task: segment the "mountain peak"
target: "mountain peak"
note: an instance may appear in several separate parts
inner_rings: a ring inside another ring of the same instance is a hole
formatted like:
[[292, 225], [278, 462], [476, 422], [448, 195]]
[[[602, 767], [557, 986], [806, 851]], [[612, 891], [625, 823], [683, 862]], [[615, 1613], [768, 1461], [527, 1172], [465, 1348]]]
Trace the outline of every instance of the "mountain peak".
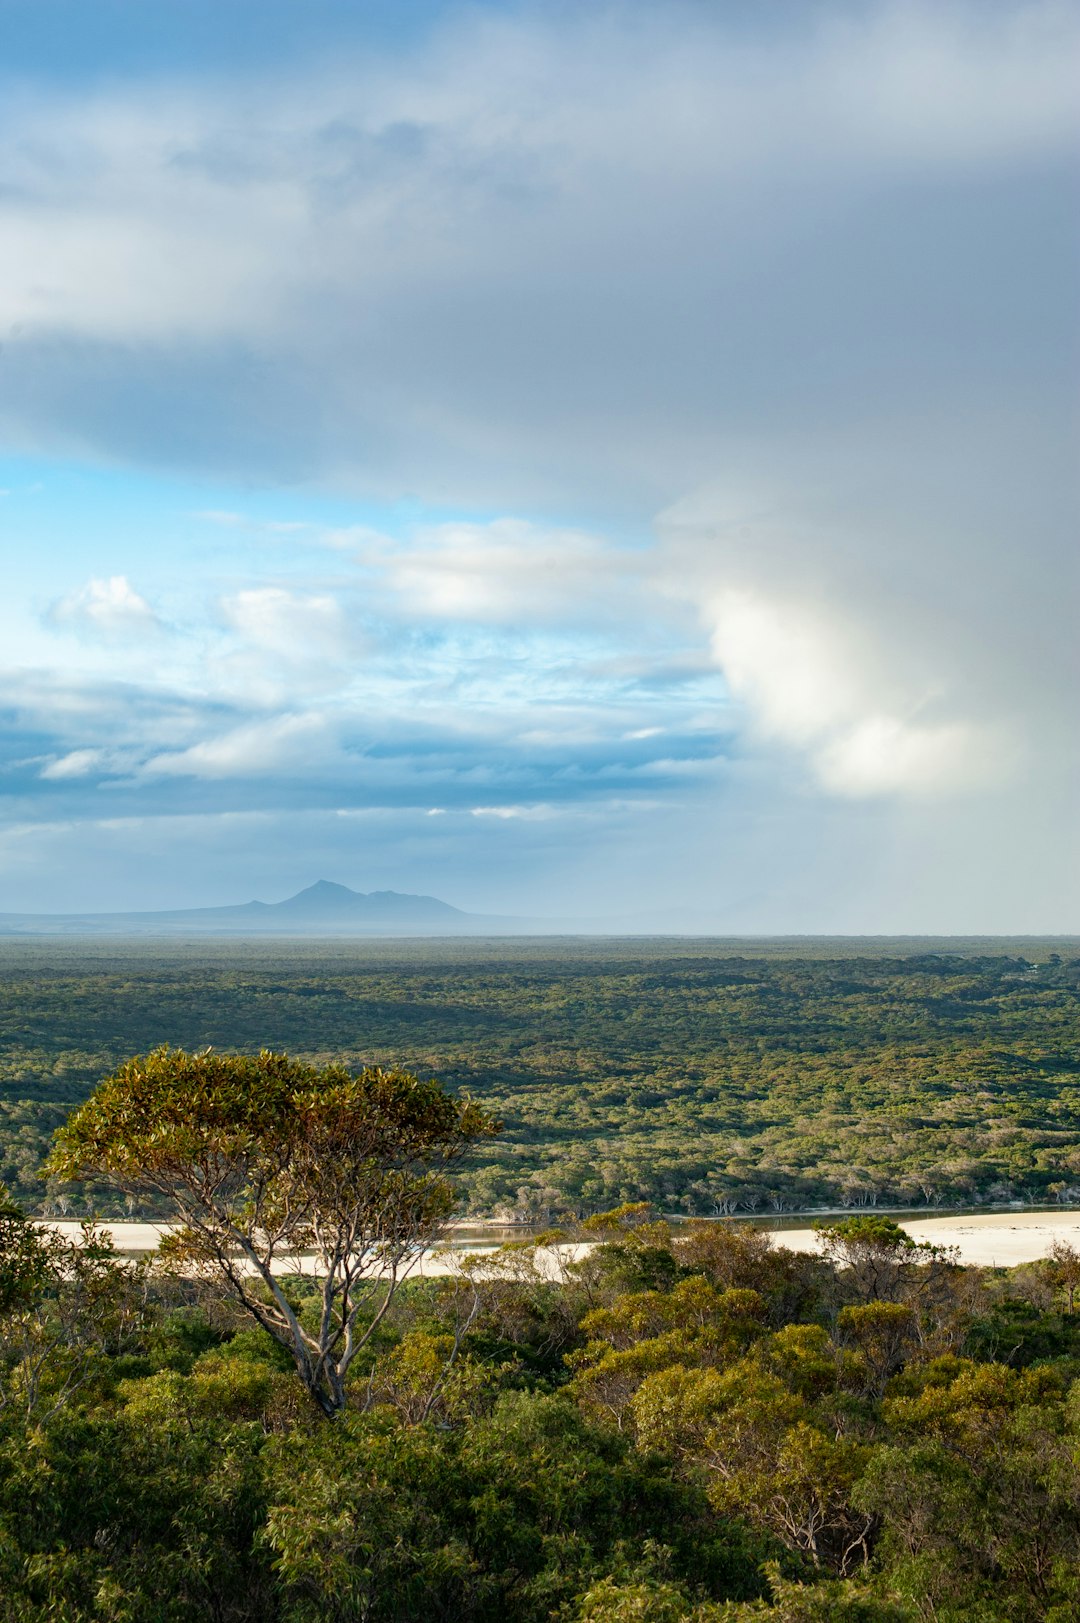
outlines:
[[464, 917], [458, 910], [436, 898], [389, 891], [379, 891], [368, 894], [358, 892], [338, 883], [321, 879], [288, 899], [268, 905], [268, 911], [277, 916], [298, 916], [313, 921], [321, 919], [351, 919], [357, 922], [432, 922]]
[[368, 899], [365, 895], [336, 882], [321, 879], [281, 902], [270, 904], [276, 911], [287, 910], [314, 914], [352, 910], [364, 906]]
[[294, 902], [304, 899], [313, 901], [334, 899], [339, 900], [347, 899], [351, 900], [362, 899], [362, 894], [336, 882], [320, 879], [287, 900]]
[[261, 934], [268, 932], [340, 936], [382, 934], [474, 933], [480, 925], [492, 922], [464, 912], [434, 897], [386, 890], [363, 894], [337, 882], [321, 879], [281, 902], [250, 901], [244, 904], [154, 912], [111, 913], [78, 915], [21, 915], [0, 913], [0, 934], [53, 931], [66, 934], [123, 933]]

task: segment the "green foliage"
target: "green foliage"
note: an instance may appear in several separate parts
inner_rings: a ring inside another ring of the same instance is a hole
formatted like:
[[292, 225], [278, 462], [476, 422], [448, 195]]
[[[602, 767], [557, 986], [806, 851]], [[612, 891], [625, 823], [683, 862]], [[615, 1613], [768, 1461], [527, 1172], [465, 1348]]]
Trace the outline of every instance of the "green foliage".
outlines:
[[348, 1420], [331, 1435], [290, 1439], [275, 1450], [278, 1502], [270, 1512], [267, 1536], [290, 1594], [289, 1618], [399, 1619], [436, 1617], [540, 1623], [616, 1564], [647, 1566], [652, 1545], [662, 1540], [688, 1582], [718, 1597], [756, 1592], [761, 1551], [743, 1532], [713, 1522], [702, 1494], [672, 1480], [659, 1463], [631, 1448], [625, 1439], [587, 1423], [563, 1400], [518, 1394], [501, 1399], [492, 1414], [459, 1431], [409, 1430], [388, 1422]]
[[0, 1619], [58, 1618], [70, 1623], [102, 1619], [138, 1623], [190, 1623], [194, 1618], [249, 1619], [273, 1615], [269, 1575], [254, 1538], [264, 1512], [258, 1462], [263, 1432], [258, 1425], [234, 1423], [230, 1416], [170, 1404], [163, 1400], [105, 1412], [64, 1413], [43, 1430], [0, 1440]]
[[45, 1291], [53, 1274], [55, 1245], [51, 1245], [47, 1235], [27, 1221], [23, 1210], [10, 1200], [5, 1186], [0, 1183], [0, 1315], [5, 1315], [17, 1309], [32, 1307]]
[[894, 1221], [880, 1213], [817, 1225], [824, 1255], [840, 1270], [848, 1286], [866, 1301], [894, 1301], [904, 1299], [921, 1278], [919, 1266], [945, 1256], [941, 1250], [928, 1244], [918, 1244]]
[[[722, 1245], [651, 1222], [618, 1222], [598, 1251], [557, 1280], [543, 1277], [531, 1246], [517, 1246], [446, 1281], [420, 1281], [394, 1299], [365, 1359], [365, 1402], [328, 1426], [312, 1410], [274, 1341], [256, 1328], [236, 1330], [223, 1302], [183, 1282], [148, 1278], [89, 1238], [84, 1264], [68, 1241], [43, 1240], [57, 1260], [29, 1309], [22, 1297], [0, 1319], [3, 1367], [17, 1369], [28, 1325], [35, 1332], [40, 1402], [0, 1405], [0, 1623], [179, 1623], [209, 1617], [227, 1623], [417, 1622], [720, 1623], [1072, 1623], [1080, 1590], [1080, 1380], [1058, 1347], [1030, 1347], [1024, 1368], [975, 1355], [965, 1287], [934, 1301], [940, 1319], [955, 1313], [970, 1351], [936, 1354], [920, 1287], [908, 1302], [861, 1300], [847, 1263], [817, 1264], [820, 1288], [804, 1301], [820, 1319], [784, 1317], [791, 1292], [784, 1253], [726, 1230]], [[980, 1284], [998, 1316], [1012, 1304], [1072, 1328], [1052, 1281], [1030, 1268]], [[627, 1289], [626, 1253], [669, 1255], [661, 1285]]]
[[1075, 1316], [1044, 1309], [1023, 1298], [1006, 1298], [995, 1303], [988, 1312], [974, 1319], [965, 1340], [965, 1350], [975, 1357], [996, 1360], [1014, 1367], [1025, 1367], [1037, 1362], [1053, 1359], [1072, 1359], [1080, 1375], [1080, 1324]]
[[1018, 1623], [1054, 1614], [1066, 1616], [1079, 1554], [1080, 1486], [1077, 1416], [1068, 1399], [1068, 1382], [1051, 1366], [1021, 1372], [954, 1358], [906, 1375], [882, 1409], [891, 1440], [874, 1451], [855, 1494], [861, 1505], [882, 1519], [880, 1558], [888, 1563], [900, 1590], [944, 1618], [973, 1616]]
[[[376, 1160], [373, 1117], [397, 1147], [386, 1189], [448, 1174], [482, 1213], [498, 1204], [537, 1220], [617, 1208], [590, 1225], [598, 1247], [552, 1276], [528, 1241], [394, 1293], [356, 1361], [355, 1404], [328, 1426], [302, 1393], [291, 1354], [208, 1282], [195, 1243], [172, 1279], [125, 1262], [90, 1228], [81, 1243], [33, 1228], [11, 1201], [0, 1202], [0, 1623], [303, 1623], [308, 1620], [603, 1623], [1071, 1623], [1080, 1615], [1080, 1263], [1068, 1248], [1027, 1269], [978, 1271], [913, 1243], [872, 1200], [1068, 1195], [1077, 1180], [1076, 965], [942, 954], [738, 957], [708, 945], [428, 945], [144, 951], [30, 946], [0, 968], [0, 1092], [8, 1179], [24, 1204], [41, 1196], [32, 1173], [44, 1135], [128, 1052], [169, 1040], [225, 1051], [141, 1061], [69, 1129], [56, 1169], [108, 1171], [119, 1186], [199, 1158], [219, 1180], [236, 1234], [252, 1238], [282, 1213], [281, 1166], [327, 1197]], [[713, 1212], [737, 1201], [743, 1212], [815, 1201], [830, 1205], [826, 1257], [795, 1256], [745, 1225], [658, 1221], [657, 1211]], [[504, 1139], [482, 1141], [472, 1170], [450, 1168], [435, 1126], [463, 1122], [465, 1086], [508, 1121]], [[325, 1280], [290, 1277], [280, 1288], [299, 1325], [314, 1331]], [[68, 1196], [54, 1179], [49, 1199], [123, 1204], [123, 1196], [85, 1185]], [[259, 1052], [264, 1042], [297, 1048], [300, 1059]], [[292, 1236], [313, 1230], [310, 1201]], [[399, 1064], [438, 1079], [417, 1085]]]
[[[149, 1191], [174, 1204], [183, 1225], [159, 1248], [173, 1266], [213, 1277], [290, 1356], [309, 1394], [327, 1416], [342, 1411], [351, 1365], [375, 1332], [419, 1246], [432, 1241], [453, 1205], [453, 1190], [443, 1174], [476, 1138], [494, 1132], [497, 1123], [467, 1098], [452, 1098], [434, 1081], [423, 1082], [403, 1071], [368, 1067], [356, 1076], [340, 1065], [317, 1069], [264, 1050], [255, 1056], [186, 1053], [162, 1047], [123, 1064], [58, 1131], [48, 1170], [57, 1178], [105, 1177], [134, 1192]], [[304, 1251], [312, 1252], [319, 1277], [318, 1302], [307, 1316], [281, 1276], [283, 1268], [297, 1276]]]
[[894, 1596], [886, 1595], [880, 1586], [856, 1581], [823, 1581], [812, 1586], [785, 1579], [773, 1563], [768, 1568], [771, 1598], [741, 1603], [694, 1602], [680, 1586], [664, 1580], [647, 1578], [628, 1582], [606, 1579], [589, 1591], [573, 1615], [574, 1623], [769, 1623], [883, 1623], [916, 1623], [917, 1615]]
[[146, 1267], [118, 1259], [108, 1238], [86, 1222], [74, 1240], [33, 1224], [6, 1199], [0, 1215], [0, 1418], [20, 1414], [33, 1422], [60, 1410], [81, 1390], [111, 1379], [117, 1363], [146, 1333], [155, 1315], [146, 1298]]
[[[435, 1082], [423, 1082], [403, 1071], [369, 1067], [356, 1076], [339, 1064], [318, 1069], [264, 1049], [256, 1055], [191, 1054], [162, 1046], [117, 1068], [59, 1130], [45, 1171], [62, 1180], [97, 1177], [171, 1196], [179, 1184], [195, 1182], [205, 1164], [225, 1184], [221, 1202], [249, 1199], [254, 1191], [272, 1187], [274, 1200], [286, 1204], [298, 1193], [311, 1220], [320, 1201], [340, 1199], [340, 1169], [344, 1161], [362, 1177], [391, 1163], [395, 1170], [448, 1162], [473, 1138], [494, 1131], [496, 1123], [469, 1100], [455, 1100]], [[272, 1221], [280, 1215], [276, 1204], [266, 1213]]]
[[741, 1355], [763, 1332], [764, 1302], [755, 1290], [719, 1290], [701, 1276], [690, 1275], [667, 1293], [651, 1291], [622, 1296], [611, 1305], [586, 1313], [579, 1328], [588, 1339], [585, 1346], [566, 1360], [575, 1370], [573, 1389], [584, 1404], [612, 1416], [620, 1425], [642, 1382], [659, 1371], [728, 1364]]
[[401, 1066], [472, 1093], [507, 1125], [457, 1176], [472, 1211], [538, 1219], [650, 1200], [665, 1211], [697, 1214], [1015, 1199], [1080, 1200], [1080, 1070], [1077, 1063], [1078, 964], [1030, 960], [1046, 950], [969, 947], [967, 956], [913, 946], [901, 957], [888, 944], [768, 947], [672, 942], [124, 945], [56, 942], [0, 946], [0, 1175], [29, 1209], [58, 1200], [80, 1215], [92, 1204], [122, 1216], [122, 1196], [41, 1184], [38, 1173], [52, 1131], [125, 1056], [169, 1042], [192, 1051], [283, 1049], [312, 1065]]
[[872, 1301], [868, 1303], [845, 1306], [837, 1316], [838, 1338], [856, 1347], [866, 1375], [862, 1388], [863, 1395], [881, 1398], [890, 1377], [902, 1369], [918, 1342], [918, 1324], [916, 1312], [911, 1306], [896, 1302]]

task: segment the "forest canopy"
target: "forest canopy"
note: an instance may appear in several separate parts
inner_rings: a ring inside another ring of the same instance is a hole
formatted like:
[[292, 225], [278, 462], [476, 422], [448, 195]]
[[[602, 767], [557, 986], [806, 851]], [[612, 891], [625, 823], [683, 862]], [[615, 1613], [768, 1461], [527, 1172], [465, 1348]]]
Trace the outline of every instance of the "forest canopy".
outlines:
[[160, 1045], [252, 1054], [267, 1045], [313, 1065], [401, 1067], [471, 1095], [505, 1124], [454, 1177], [462, 1206], [473, 1214], [549, 1220], [642, 1199], [684, 1216], [783, 1211], [812, 1207], [1080, 1201], [1080, 959], [1049, 942], [949, 952], [901, 943], [503, 942], [182, 945], [41, 943], [0, 946], [0, 1174], [28, 1210], [123, 1215], [125, 1197], [43, 1182], [39, 1173], [54, 1130], [125, 1057]]
[[[882, 1213], [832, 1221], [823, 1257], [787, 1252], [754, 1227], [700, 1221], [670, 1226], [636, 1204], [586, 1228], [595, 1246], [553, 1272], [532, 1243], [511, 1245], [442, 1279], [405, 1281], [358, 1360], [363, 1373], [338, 1419], [312, 1402], [284, 1348], [245, 1316], [230, 1297], [179, 1268], [124, 1261], [90, 1228], [79, 1242], [32, 1227], [5, 1201], [0, 1221], [0, 1623], [55, 1617], [70, 1623], [323, 1623], [504, 1623], [1072, 1623], [1080, 1603], [1080, 1327], [1069, 1285], [1076, 1253], [1009, 1273], [969, 1268], [915, 1245]], [[320, 1316], [320, 1281], [293, 1275], [287, 1285], [296, 1313], [312, 1328]]]

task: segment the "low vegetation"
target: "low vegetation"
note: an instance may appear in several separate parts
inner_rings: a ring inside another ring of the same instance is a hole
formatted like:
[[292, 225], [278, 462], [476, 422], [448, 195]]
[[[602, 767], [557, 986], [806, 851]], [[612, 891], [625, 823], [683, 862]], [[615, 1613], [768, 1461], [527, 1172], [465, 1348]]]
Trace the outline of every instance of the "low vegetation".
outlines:
[[161, 1045], [244, 1053], [286, 1048], [309, 1065], [402, 1066], [472, 1096], [505, 1124], [456, 1177], [462, 1203], [472, 1214], [549, 1221], [646, 1198], [666, 1212], [702, 1216], [826, 1207], [1080, 1201], [1080, 960], [1073, 949], [1023, 941], [947, 951], [930, 943], [875, 944], [503, 941], [297, 945], [23, 943], [0, 948], [0, 1174], [27, 1209], [73, 1216], [154, 1209], [130, 1196], [41, 1181], [40, 1169], [54, 1129], [125, 1056]]
[[[579, 1261], [548, 1266], [533, 1243], [513, 1245], [442, 1280], [405, 1282], [361, 1349], [346, 1403], [327, 1411], [283, 1345], [254, 1322], [234, 1293], [183, 1268], [122, 1261], [89, 1229], [82, 1245], [40, 1233], [8, 1201], [0, 1212], [0, 1621], [184, 1623], [194, 1619], [356, 1623], [504, 1623], [752, 1623], [1069, 1623], [1080, 1614], [1080, 1317], [1074, 1312], [1078, 1258], [1073, 1252], [1009, 1274], [959, 1267], [947, 1253], [916, 1245], [881, 1213], [834, 1220], [821, 1257], [788, 1253], [755, 1228], [698, 1221], [671, 1227], [640, 1204], [592, 1218], [578, 1233], [597, 1242]], [[322, 1308], [318, 1279], [286, 1278], [290, 1310], [314, 1334]]]

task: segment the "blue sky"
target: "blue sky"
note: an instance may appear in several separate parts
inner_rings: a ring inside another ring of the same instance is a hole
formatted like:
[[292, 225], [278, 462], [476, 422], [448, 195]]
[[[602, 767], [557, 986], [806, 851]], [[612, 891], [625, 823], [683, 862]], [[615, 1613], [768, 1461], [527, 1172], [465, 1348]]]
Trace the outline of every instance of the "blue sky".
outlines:
[[1076, 793], [1076, 84], [1080, 11], [1074, 4], [506, 5], [0, 1], [0, 543], [3, 547], [0, 910], [174, 906], [281, 897], [316, 878], [435, 893], [466, 909], [773, 931], [1065, 931], [1077, 928]]

